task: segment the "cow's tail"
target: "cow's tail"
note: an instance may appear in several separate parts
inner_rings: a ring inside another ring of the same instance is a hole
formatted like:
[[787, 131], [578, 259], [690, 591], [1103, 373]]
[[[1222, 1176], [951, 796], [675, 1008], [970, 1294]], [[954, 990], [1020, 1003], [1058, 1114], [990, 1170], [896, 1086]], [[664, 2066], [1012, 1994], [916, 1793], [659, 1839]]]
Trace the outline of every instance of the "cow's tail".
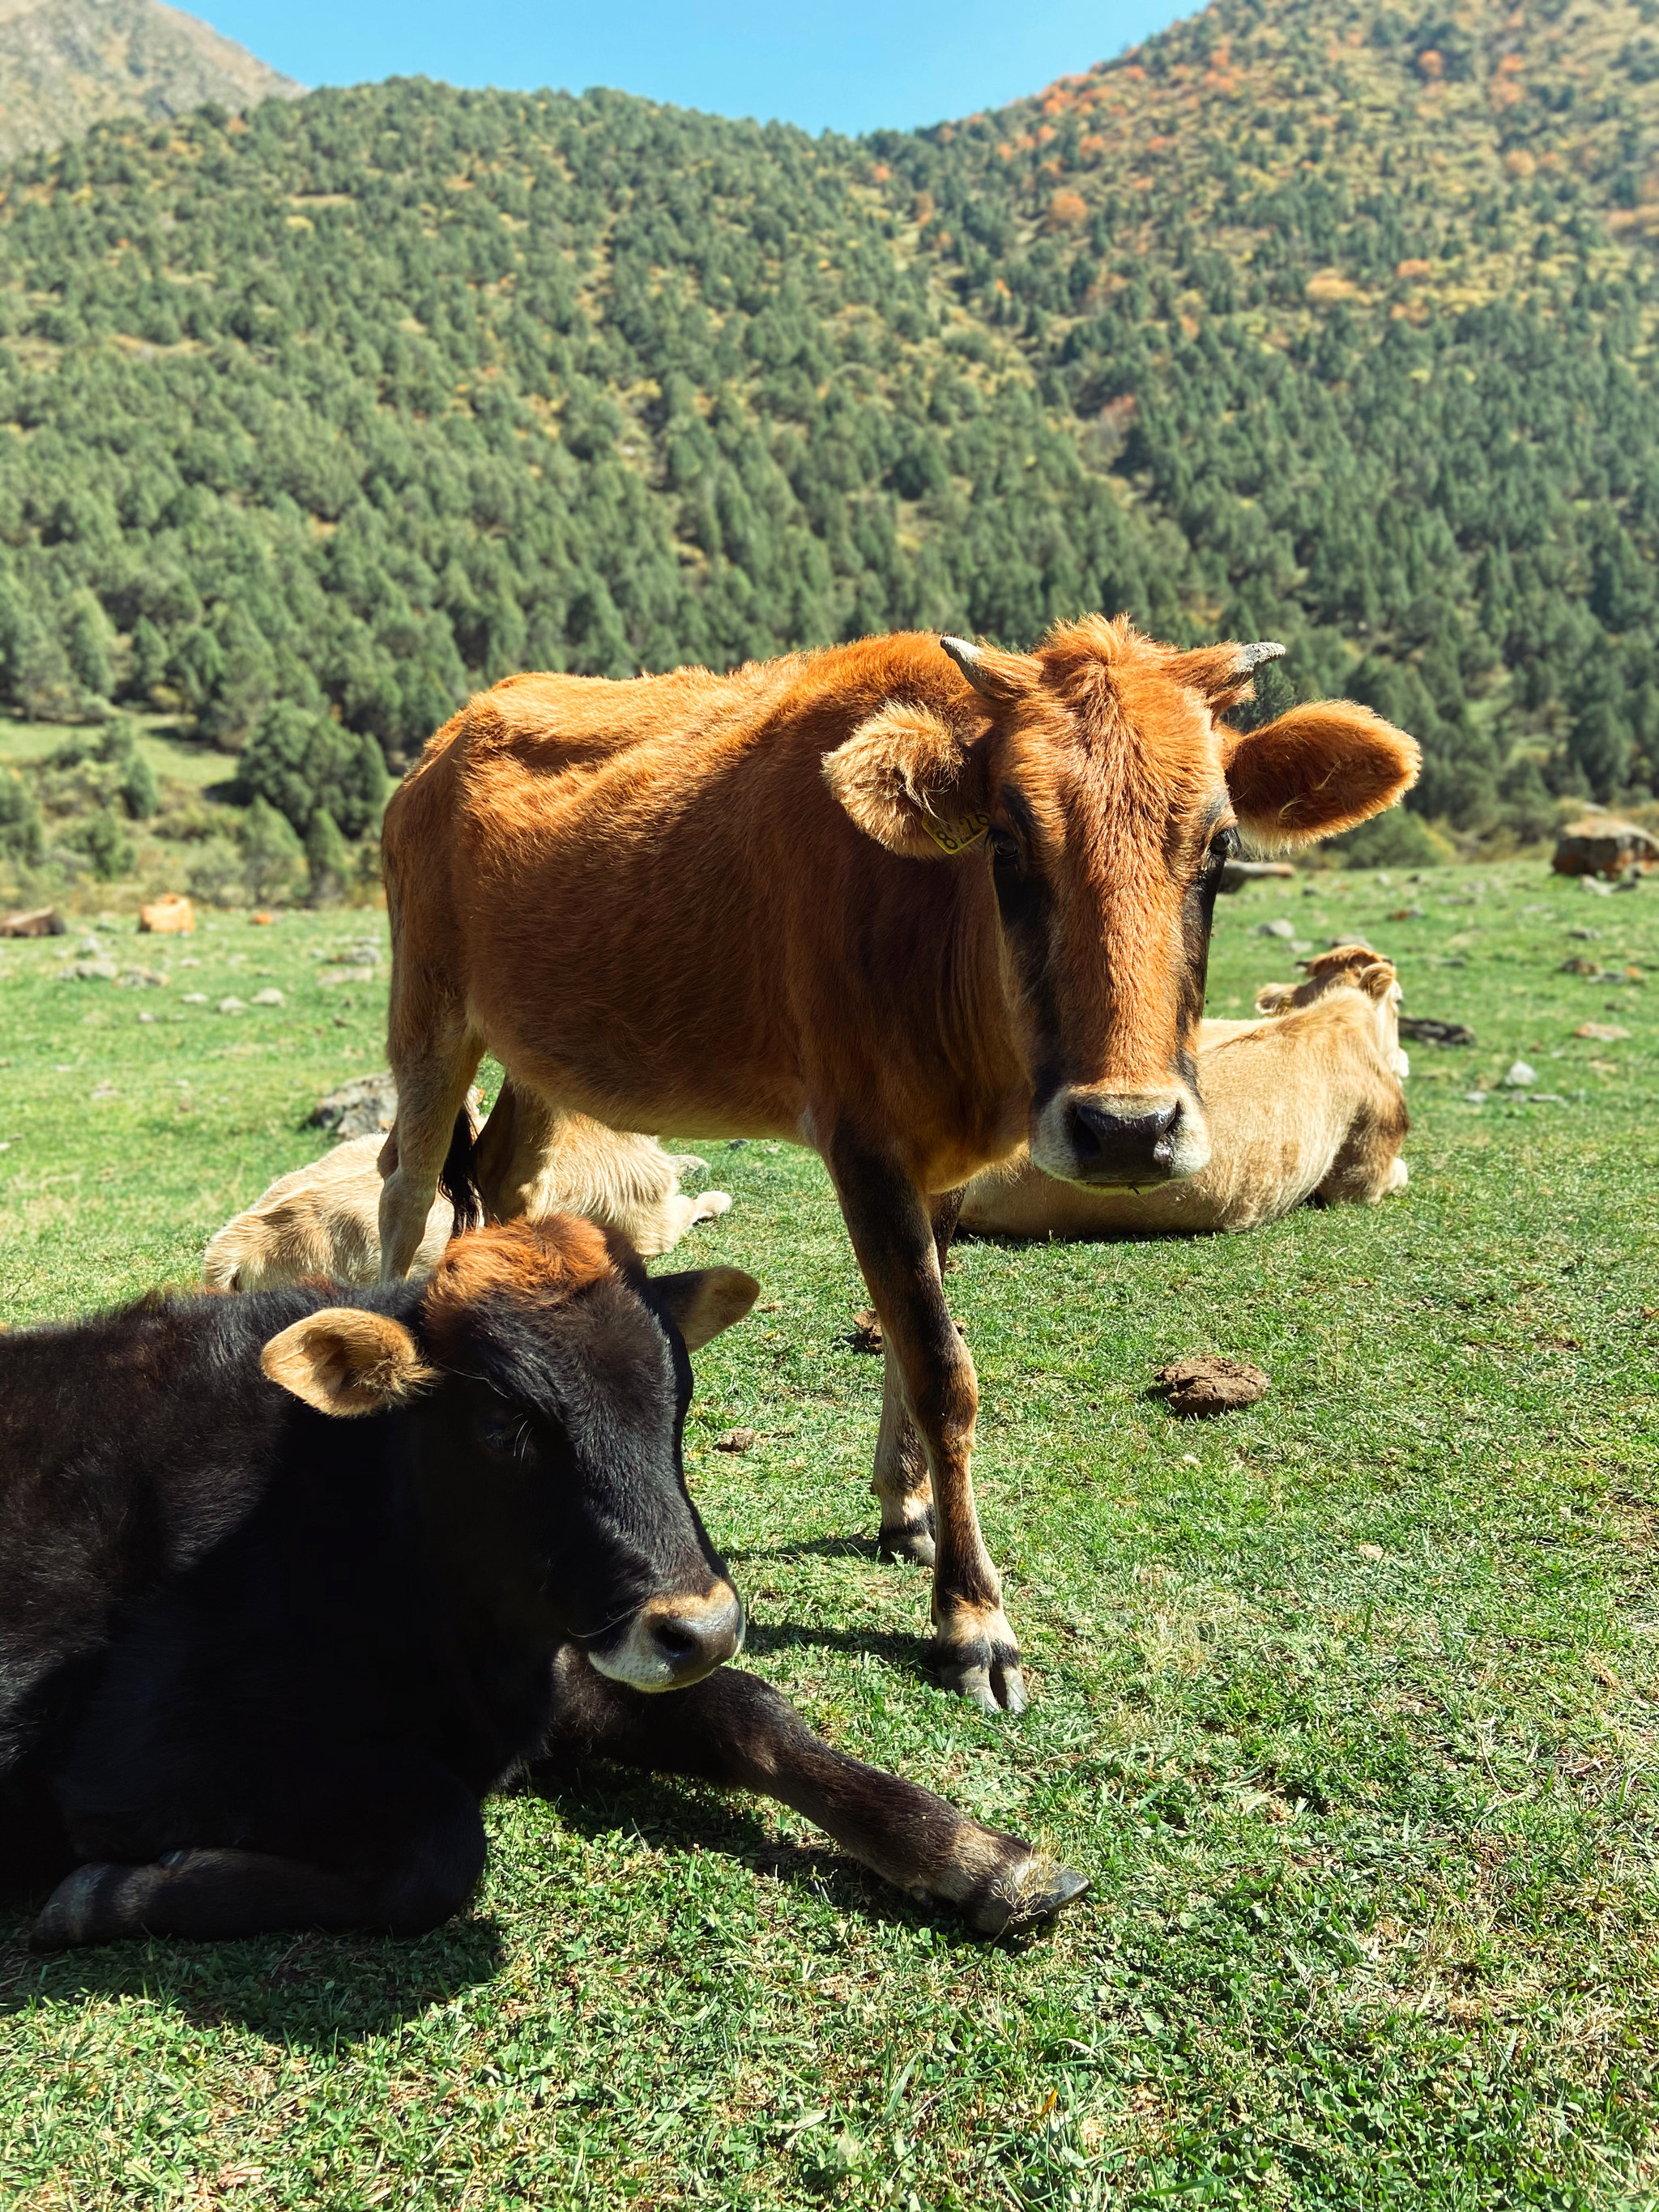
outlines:
[[449, 1148], [438, 1179], [438, 1191], [453, 1206], [453, 1235], [458, 1236], [482, 1226], [486, 1214], [476, 1174], [477, 1132], [469, 1108], [464, 1104], [455, 1121]]

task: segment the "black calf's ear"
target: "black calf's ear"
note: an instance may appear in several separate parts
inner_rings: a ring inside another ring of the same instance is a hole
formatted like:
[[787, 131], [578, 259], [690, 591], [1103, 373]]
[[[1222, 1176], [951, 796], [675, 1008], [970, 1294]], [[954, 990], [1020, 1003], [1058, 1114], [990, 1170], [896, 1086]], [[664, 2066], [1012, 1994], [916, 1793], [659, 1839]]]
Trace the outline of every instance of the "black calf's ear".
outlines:
[[728, 1267], [715, 1267], [655, 1278], [651, 1281], [651, 1291], [672, 1316], [690, 1352], [693, 1352], [748, 1314], [762, 1287], [757, 1279], [742, 1271]]
[[436, 1379], [435, 1371], [425, 1365], [413, 1337], [401, 1324], [386, 1316], [348, 1307], [323, 1308], [279, 1333], [264, 1346], [259, 1364], [266, 1377], [320, 1413], [346, 1418], [375, 1414], [404, 1401]]

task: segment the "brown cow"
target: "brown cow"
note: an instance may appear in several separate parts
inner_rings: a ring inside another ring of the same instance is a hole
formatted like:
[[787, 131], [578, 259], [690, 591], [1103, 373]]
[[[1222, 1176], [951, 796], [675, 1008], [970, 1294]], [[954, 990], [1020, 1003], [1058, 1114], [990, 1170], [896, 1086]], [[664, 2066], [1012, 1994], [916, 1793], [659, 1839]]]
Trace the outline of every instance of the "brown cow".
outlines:
[[1323, 956], [1316, 978], [1300, 987], [1267, 987], [1257, 1005], [1285, 1009], [1276, 1019], [1203, 1023], [1199, 1038], [1198, 1073], [1212, 1124], [1213, 1148], [1206, 1166], [1193, 1177], [1146, 1190], [1092, 1190], [1048, 1177], [1025, 1158], [984, 1172], [969, 1185], [960, 1218], [963, 1228], [1012, 1237], [1106, 1237], [1246, 1231], [1279, 1218], [1308, 1200], [1369, 1204], [1405, 1187], [1409, 1176], [1399, 1152], [1409, 1124], [1401, 1084], [1406, 1060], [1398, 1045], [1398, 988], [1393, 965], [1367, 951]]
[[501, 1060], [520, 1097], [522, 1140], [485, 1178], [493, 1211], [509, 1218], [528, 1202], [549, 1133], [573, 1109], [618, 1126], [771, 1136], [812, 1146], [830, 1168], [892, 1363], [874, 1471], [884, 1552], [934, 1562], [935, 1650], [942, 1680], [991, 1707], [1024, 1704], [1017, 1650], [975, 1512], [969, 1466], [977, 1401], [973, 1365], [945, 1305], [939, 1261], [967, 1180], [1023, 1142], [1048, 1172], [1088, 1184], [1144, 1184], [1197, 1172], [1210, 1148], [1193, 1061], [1215, 884], [1241, 824], [1260, 839], [1294, 845], [1353, 825], [1397, 799], [1415, 775], [1417, 746], [1363, 707], [1304, 705], [1244, 735], [1216, 718], [1248, 695], [1251, 669], [1279, 647], [1164, 647], [1098, 617], [1059, 628], [1030, 655], [918, 634], [874, 639], [717, 676], [696, 669], [626, 683], [537, 674], [512, 678], [477, 698], [436, 736], [387, 809], [382, 844], [393, 943], [389, 1045], [401, 1104], [384, 1153], [380, 1228], [386, 1272], [398, 1276], [413, 1259], [471, 1073], [486, 1049]]

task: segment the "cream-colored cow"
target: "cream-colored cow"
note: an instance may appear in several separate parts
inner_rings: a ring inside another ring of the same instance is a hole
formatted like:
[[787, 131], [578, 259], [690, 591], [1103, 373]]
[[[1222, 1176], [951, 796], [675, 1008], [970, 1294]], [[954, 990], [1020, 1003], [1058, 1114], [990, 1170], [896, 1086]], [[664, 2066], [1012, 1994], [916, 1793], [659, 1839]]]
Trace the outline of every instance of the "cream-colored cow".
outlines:
[[[213, 1236], [204, 1257], [204, 1279], [210, 1289], [245, 1291], [285, 1286], [313, 1274], [357, 1285], [377, 1281], [381, 1268], [378, 1216], [382, 1182], [377, 1163], [384, 1139], [377, 1133], [343, 1142], [328, 1154], [276, 1180], [250, 1207]], [[691, 1154], [668, 1154], [654, 1138], [613, 1132], [574, 1115], [565, 1121], [535, 1194], [534, 1214], [571, 1212], [623, 1231], [643, 1257], [655, 1257], [672, 1249], [692, 1224], [725, 1213], [732, 1200], [719, 1190], [689, 1198], [678, 1189], [681, 1175], [704, 1164]], [[423, 1277], [434, 1267], [452, 1233], [453, 1212], [450, 1201], [440, 1194], [430, 1210], [410, 1274]], [[479, 1146], [491, 1142], [487, 1123]]]
[[1394, 967], [1367, 947], [1346, 945], [1309, 961], [1304, 982], [1267, 987], [1257, 996], [1263, 1020], [1204, 1022], [1199, 1039], [1198, 1079], [1211, 1118], [1214, 1149], [1207, 1166], [1190, 1179], [1148, 1190], [1095, 1189], [1049, 1178], [1022, 1158], [973, 1180], [960, 1216], [963, 1229], [1009, 1236], [1079, 1237], [1248, 1230], [1278, 1218], [1314, 1196], [1328, 1202], [1374, 1203], [1406, 1186], [1409, 1175], [1399, 1151], [1409, 1125], [1401, 1083], [1409, 1067], [1398, 1040], [1399, 989]]

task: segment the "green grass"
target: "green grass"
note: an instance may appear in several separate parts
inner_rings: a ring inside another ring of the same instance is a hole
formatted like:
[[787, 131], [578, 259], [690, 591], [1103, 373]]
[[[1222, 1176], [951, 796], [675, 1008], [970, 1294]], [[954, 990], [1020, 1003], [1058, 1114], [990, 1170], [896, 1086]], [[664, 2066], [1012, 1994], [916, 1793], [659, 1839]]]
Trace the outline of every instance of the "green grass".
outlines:
[[[1413, 1051], [1410, 1191], [1375, 1211], [1307, 1212], [1247, 1239], [1134, 1246], [963, 1247], [951, 1287], [981, 1370], [982, 1516], [1031, 1668], [1031, 1710], [994, 1723], [942, 1696], [925, 1674], [926, 1583], [872, 1556], [878, 1364], [850, 1348], [860, 1287], [817, 1164], [763, 1143], [708, 1152], [734, 1211], [684, 1249], [762, 1275], [763, 1308], [700, 1358], [690, 1480], [753, 1609], [750, 1658], [834, 1740], [1050, 1844], [1093, 1877], [1094, 1894], [1042, 1941], [994, 1947], [893, 1897], [776, 1808], [596, 1768], [491, 1806], [492, 1863], [470, 1914], [419, 1943], [286, 1937], [206, 1948], [157, 1941], [41, 1961], [0, 1921], [0, 2198], [35, 2206], [957, 2205], [1635, 2206], [1658, 2203], [1659, 1841], [1655, 1825], [1658, 1031], [1650, 984], [1601, 985], [1561, 972], [1573, 954], [1659, 971], [1659, 884], [1602, 899], [1522, 866], [1254, 889], [1221, 908], [1211, 1009], [1235, 1012], [1294, 956], [1255, 927], [1283, 913], [1311, 944], [1362, 932], [1400, 958], [1409, 1010], [1472, 1023], [1474, 1051]], [[271, 1176], [316, 1151], [300, 1119], [321, 1087], [380, 1064], [379, 989], [319, 988], [311, 952], [381, 932], [380, 916], [213, 918], [190, 946], [133, 939], [131, 951], [175, 973], [167, 990], [53, 981], [63, 945], [0, 946], [0, 1316], [18, 1323], [190, 1275], [206, 1234]], [[1255, 1358], [1274, 1382], [1261, 1407], [1211, 1425], [1180, 1425], [1146, 1394], [1156, 1362], [1200, 1347]], [[1520, 1056], [1565, 1105], [1506, 1101], [1500, 1078]], [[270, 983], [287, 1004], [221, 1016], [214, 1002]], [[762, 1432], [745, 1458], [714, 1454], [713, 1436], [738, 1424]], [[1586, 1018], [1628, 1028], [1628, 1042], [1575, 1040]]]
[[[233, 781], [235, 775], [235, 761], [209, 744], [180, 734], [169, 717], [139, 716], [138, 750], [148, 758], [159, 778], [169, 778], [195, 792]], [[98, 732], [0, 718], [0, 767], [18, 767], [41, 761], [71, 740], [95, 744]]]

